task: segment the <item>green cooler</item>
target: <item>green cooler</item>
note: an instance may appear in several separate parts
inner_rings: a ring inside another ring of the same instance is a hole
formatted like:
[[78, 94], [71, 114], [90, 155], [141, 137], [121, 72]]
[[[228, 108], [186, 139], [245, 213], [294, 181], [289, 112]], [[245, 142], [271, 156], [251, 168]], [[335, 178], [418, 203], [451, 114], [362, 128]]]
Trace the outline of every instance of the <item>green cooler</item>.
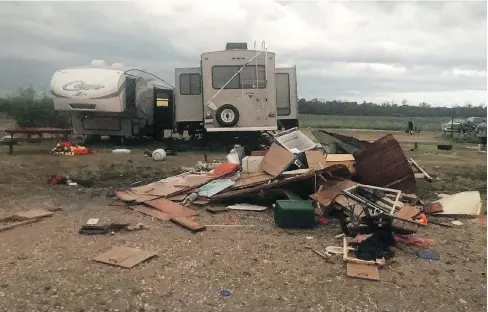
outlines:
[[308, 200], [277, 200], [275, 206], [274, 213], [274, 217], [275, 223], [278, 227], [283, 228], [310, 228], [314, 227], [315, 223], [315, 209], [312, 201]]

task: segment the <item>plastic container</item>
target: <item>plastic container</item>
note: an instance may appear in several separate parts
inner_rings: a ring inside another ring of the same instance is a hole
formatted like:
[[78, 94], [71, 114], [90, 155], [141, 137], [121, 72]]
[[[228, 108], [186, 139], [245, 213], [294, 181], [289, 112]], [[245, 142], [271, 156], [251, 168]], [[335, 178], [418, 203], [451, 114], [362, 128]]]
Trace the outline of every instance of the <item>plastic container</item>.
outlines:
[[120, 154], [130, 154], [131, 151], [128, 149], [116, 149], [111, 151], [113, 152], [111, 153]]
[[278, 200], [275, 205], [274, 214], [274, 220], [276, 225], [281, 228], [310, 228], [314, 227], [315, 223], [315, 209], [312, 201], [308, 200]]
[[153, 151], [152, 155], [152, 159], [156, 161], [160, 161], [164, 159], [166, 157], [166, 153], [164, 149], [157, 149]]

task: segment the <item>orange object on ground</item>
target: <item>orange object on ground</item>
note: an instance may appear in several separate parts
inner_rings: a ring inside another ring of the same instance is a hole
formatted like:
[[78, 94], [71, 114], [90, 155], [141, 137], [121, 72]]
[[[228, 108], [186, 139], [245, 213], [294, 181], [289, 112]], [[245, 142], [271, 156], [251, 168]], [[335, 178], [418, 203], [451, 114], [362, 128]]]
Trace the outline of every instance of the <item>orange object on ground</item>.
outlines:
[[222, 164], [221, 164], [212, 172], [208, 174], [208, 176], [213, 177], [217, 177], [222, 176], [226, 174], [235, 173], [239, 169], [239, 165], [234, 163], [224, 163]]
[[425, 214], [420, 214], [418, 220], [420, 223], [427, 224], [428, 222], [428, 220]]

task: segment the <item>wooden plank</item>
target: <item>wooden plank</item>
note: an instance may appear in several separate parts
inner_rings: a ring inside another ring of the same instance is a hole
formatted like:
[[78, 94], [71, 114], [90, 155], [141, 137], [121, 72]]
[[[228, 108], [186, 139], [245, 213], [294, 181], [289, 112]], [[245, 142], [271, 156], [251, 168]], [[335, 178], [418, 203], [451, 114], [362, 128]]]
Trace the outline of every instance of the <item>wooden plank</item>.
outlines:
[[295, 156], [290, 152], [276, 143], [273, 143], [270, 148], [268, 152], [264, 157], [260, 165], [261, 170], [275, 177], [281, 174], [293, 161]]
[[230, 209], [226, 207], [208, 207], [210, 208], [205, 209], [209, 212], [213, 214], [215, 214], [229, 211]]
[[340, 162], [355, 161], [355, 159], [353, 155], [351, 154], [327, 154], [326, 157], [325, 156], [327, 162]]
[[111, 265], [123, 267], [127, 268], [131, 268], [140, 263], [144, 261], [157, 255], [155, 252], [146, 251], [134, 248], [126, 247], [119, 247], [117, 246], [106, 252], [101, 254], [92, 260], [99, 262], [105, 263]]
[[194, 221], [184, 217], [174, 217], [176, 218], [172, 218], [169, 220], [193, 232], [194, 233], [205, 230], [207, 228], [195, 222]]
[[306, 161], [307, 159], [308, 168], [310, 168], [316, 170], [322, 169], [326, 167], [326, 161], [324, 156], [325, 156], [323, 152], [319, 150], [307, 150], [309, 151], [305, 151]]
[[159, 199], [143, 202], [147, 205], [164, 212], [168, 214], [172, 217], [184, 217], [195, 216], [199, 214], [198, 212], [173, 202], [167, 199], [159, 198]]
[[350, 277], [363, 279], [379, 281], [380, 279], [378, 267], [374, 265], [370, 265], [361, 263], [356, 263], [348, 262], [347, 265], [347, 270], [346, 274]]
[[129, 207], [134, 210], [157, 219], [165, 221], [169, 220], [171, 217], [171, 215], [167, 213], [141, 204], [142, 205], [133, 205]]
[[41, 220], [41, 218], [37, 218], [39, 219], [33, 219], [21, 221], [15, 222], [9, 224], [3, 225], [5, 226], [0, 226], [0, 232], [2, 232], [16, 227], [20, 226], [37, 222]]
[[409, 161], [412, 165], [424, 175], [424, 179], [429, 182], [432, 182], [433, 180], [431, 176], [419, 165], [418, 164], [413, 158], [410, 158]]
[[34, 210], [30, 210], [17, 213], [13, 215], [13, 217], [19, 220], [25, 220], [41, 218], [49, 217], [53, 215], [53, 212], [41, 209], [32, 209]]

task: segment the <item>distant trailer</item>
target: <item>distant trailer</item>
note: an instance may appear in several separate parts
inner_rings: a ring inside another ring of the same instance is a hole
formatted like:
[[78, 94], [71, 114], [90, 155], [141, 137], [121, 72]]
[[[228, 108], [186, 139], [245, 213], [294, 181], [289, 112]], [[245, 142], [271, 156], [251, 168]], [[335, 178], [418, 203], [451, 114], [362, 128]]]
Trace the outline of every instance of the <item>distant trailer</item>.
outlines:
[[268, 52], [264, 44], [261, 50], [248, 50], [245, 43], [238, 44], [227, 44], [226, 50], [202, 53], [200, 67], [184, 68], [175, 68], [175, 127], [179, 133], [187, 129], [191, 135], [200, 131], [209, 132], [254, 132], [293, 128], [298, 127], [297, 110], [297, 89], [296, 68], [275, 68], [275, 53]]
[[59, 70], [54, 74], [51, 83], [51, 91], [53, 96], [55, 109], [70, 112], [73, 129], [76, 134], [98, 136], [108, 136], [118, 138], [128, 138], [142, 136], [155, 136], [164, 130], [173, 128], [173, 87], [155, 75], [136, 68], [126, 68], [118, 62], [109, 67], [102, 61], [92, 61], [90, 66], [70, 68]]

